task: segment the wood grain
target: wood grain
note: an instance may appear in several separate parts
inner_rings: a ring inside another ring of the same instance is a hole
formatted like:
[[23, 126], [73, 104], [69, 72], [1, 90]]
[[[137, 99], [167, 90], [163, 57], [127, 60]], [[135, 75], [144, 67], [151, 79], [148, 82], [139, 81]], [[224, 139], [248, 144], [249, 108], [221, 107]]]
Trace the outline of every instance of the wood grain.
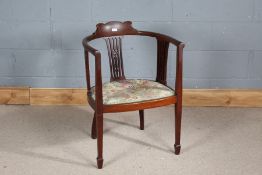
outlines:
[[30, 104], [29, 91], [29, 87], [0, 87], [0, 104], [10, 105], [13, 104], [17, 105], [21, 104], [23, 105]]
[[31, 105], [85, 105], [87, 104], [87, 100], [86, 89], [82, 89], [60, 88], [31, 88], [30, 91], [30, 99]]
[[[86, 105], [87, 103], [86, 89], [82, 88], [39, 88], [19, 87], [0, 87], [0, 104], [20, 104], [43, 105]], [[242, 107], [262, 107], [262, 89], [253, 90], [251, 89], [193, 89], [183, 89], [183, 106], [203, 106]]]
[[183, 93], [183, 105], [188, 106], [207, 106], [236, 107], [262, 107], [262, 88], [260, 91], [259, 89], [255, 90], [249, 89], [185, 89]]

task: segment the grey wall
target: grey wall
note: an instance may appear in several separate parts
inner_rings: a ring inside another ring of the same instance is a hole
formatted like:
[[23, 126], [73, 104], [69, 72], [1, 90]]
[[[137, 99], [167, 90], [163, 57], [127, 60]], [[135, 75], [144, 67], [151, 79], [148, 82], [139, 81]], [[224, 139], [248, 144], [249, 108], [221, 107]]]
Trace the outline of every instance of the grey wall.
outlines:
[[[35, 0], [0, 0], [0, 85], [25, 85], [35, 87], [85, 87], [83, 51], [81, 44], [82, 38], [95, 30], [95, 24], [102, 21], [117, 20], [132, 20], [138, 29], [149, 30], [168, 34], [187, 43], [184, 60], [184, 84], [186, 88], [262, 88], [262, 0], [153, 0]], [[124, 59], [127, 76], [131, 78], [155, 78], [155, 53], [155, 43], [153, 39], [125, 37], [124, 42]], [[101, 40], [92, 44], [100, 48], [104, 57], [103, 68], [104, 80], [108, 79], [109, 75], [108, 62], [104, 44]], [[175, 73], [174, 67], [175, 47], [171, 47], [169, 54], [169, 82], [173, 85]]]

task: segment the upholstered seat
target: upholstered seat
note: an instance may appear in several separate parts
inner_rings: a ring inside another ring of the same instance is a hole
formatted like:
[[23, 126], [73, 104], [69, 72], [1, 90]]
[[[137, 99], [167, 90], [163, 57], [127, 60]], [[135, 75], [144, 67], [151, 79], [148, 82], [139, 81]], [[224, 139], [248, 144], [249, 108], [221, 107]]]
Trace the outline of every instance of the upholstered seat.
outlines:
[[[103, 103], [106, 105], [119, 104], [128, 103], [132, 103], [150, 100], [158, 99], [167, 97], [172, 96], [174, 95], [174, 91], [171, 89], [165, 86], [164, 85], [154, 81], [148, 80], [129, 79], [127, 80], [123, 80], [115, 81], [104, 83], [102, 87], [103, 91]], [[95, 100], [95, 87], [91, 88], [91, 93], [92, 93], [91, 97]]]

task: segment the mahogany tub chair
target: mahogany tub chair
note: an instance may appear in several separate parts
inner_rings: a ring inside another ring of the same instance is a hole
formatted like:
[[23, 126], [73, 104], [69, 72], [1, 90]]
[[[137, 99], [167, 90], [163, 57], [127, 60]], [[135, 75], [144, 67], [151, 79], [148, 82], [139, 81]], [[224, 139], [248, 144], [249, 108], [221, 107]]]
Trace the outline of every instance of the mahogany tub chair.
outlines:
[[[106, 113], [133, 111], [139, 110], [140, 119], [140, 129], [144, 130], [144, 109], [146, 109], [175, 104], [175, 145], [174, 143], [175, 154], [179, 155], [181, 146], [180, 143], [182, 104], [182, 69], [183, 49], [185, 44], [175, 39], [165, 35], [157, 33], [145, 31], [140, 31], [132, 27], [132, 22], [128, 21], [124, 22], [112, 21], [104, 24], [100, 23], [96, 25], [96, 31], [91, 35], [84, 38], [82, 43], [84, 48], [86, 72], [88, 102], [94, 111], [94, 116], [92, 126], [91, 136], [93, 139], [97, 139], [97, 149], [98, 153], [97, 160], [97, 165], [100, 170], [103, 165], [103, 114]], [[155, 38], [157, 43], [157, 72], [155, 80], [144, 80], [126, 79], [124, 72], [122, 53], [122, 36], [129, 35], [146, 36]], [[89, 45], [88, 42], [100, 38], [104, 38], [107, 46], [110, 66], [110, 71], [111, 75], [110, 82], [102, 83], [101, 66], [101, 53], [96, 49]], [[169, 42], [177, 47], [176, 62], [176, 69], [175, 90], [167, 86], [166, 78], [167, 74], [167, 63]], [[90, 82], [89, 53], [94, 54], [95, 64], [95, 86], [91, 87]]]

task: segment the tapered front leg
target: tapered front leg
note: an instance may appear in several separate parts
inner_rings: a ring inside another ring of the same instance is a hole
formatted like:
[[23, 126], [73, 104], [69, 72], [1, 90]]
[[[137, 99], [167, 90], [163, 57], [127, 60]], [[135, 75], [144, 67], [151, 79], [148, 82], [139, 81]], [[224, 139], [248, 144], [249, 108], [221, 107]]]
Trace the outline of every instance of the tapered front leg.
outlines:
[[182, 88], [183, 80], [182, 82], [183, 66], [183, 48], [186, 46], [182, 43], [180, 43], [177, 47], [177, 55], [176, 74], [176, 84], [175, 89], [177, 100], [176, 104], [175, 105], [175, 143], [174, 147], [175, 149], [175, 153], [177, 156], [180, 152], [181, 147], [180, 143], [181, 131], [181, 126], [182, 108]]
[[91, 137], [92, 139], [96, 139], [97, 138], [97, 134], [96, 123], [96, 113], [94, 113], [94, 115], [92, 123]]
[[139, 110], [140, 124], [140, 130], [144, 130], [144, 110]]
[[97, 165], [98, 169], [101, 169], [103, 166], [103, 114], [97, 114], [96, 112], [96, 118], [97, 134], [97, 148], [98, 152], [97, 161]]
[[182, 103], [180, 103], [178, 102], [175, 106], [175, 144], [174, 146], [175, 150], [175, 154], [178, 155], [180, 154], [181, 145], [180, 145], [181, 129], [181, 125], [182, 109]]

